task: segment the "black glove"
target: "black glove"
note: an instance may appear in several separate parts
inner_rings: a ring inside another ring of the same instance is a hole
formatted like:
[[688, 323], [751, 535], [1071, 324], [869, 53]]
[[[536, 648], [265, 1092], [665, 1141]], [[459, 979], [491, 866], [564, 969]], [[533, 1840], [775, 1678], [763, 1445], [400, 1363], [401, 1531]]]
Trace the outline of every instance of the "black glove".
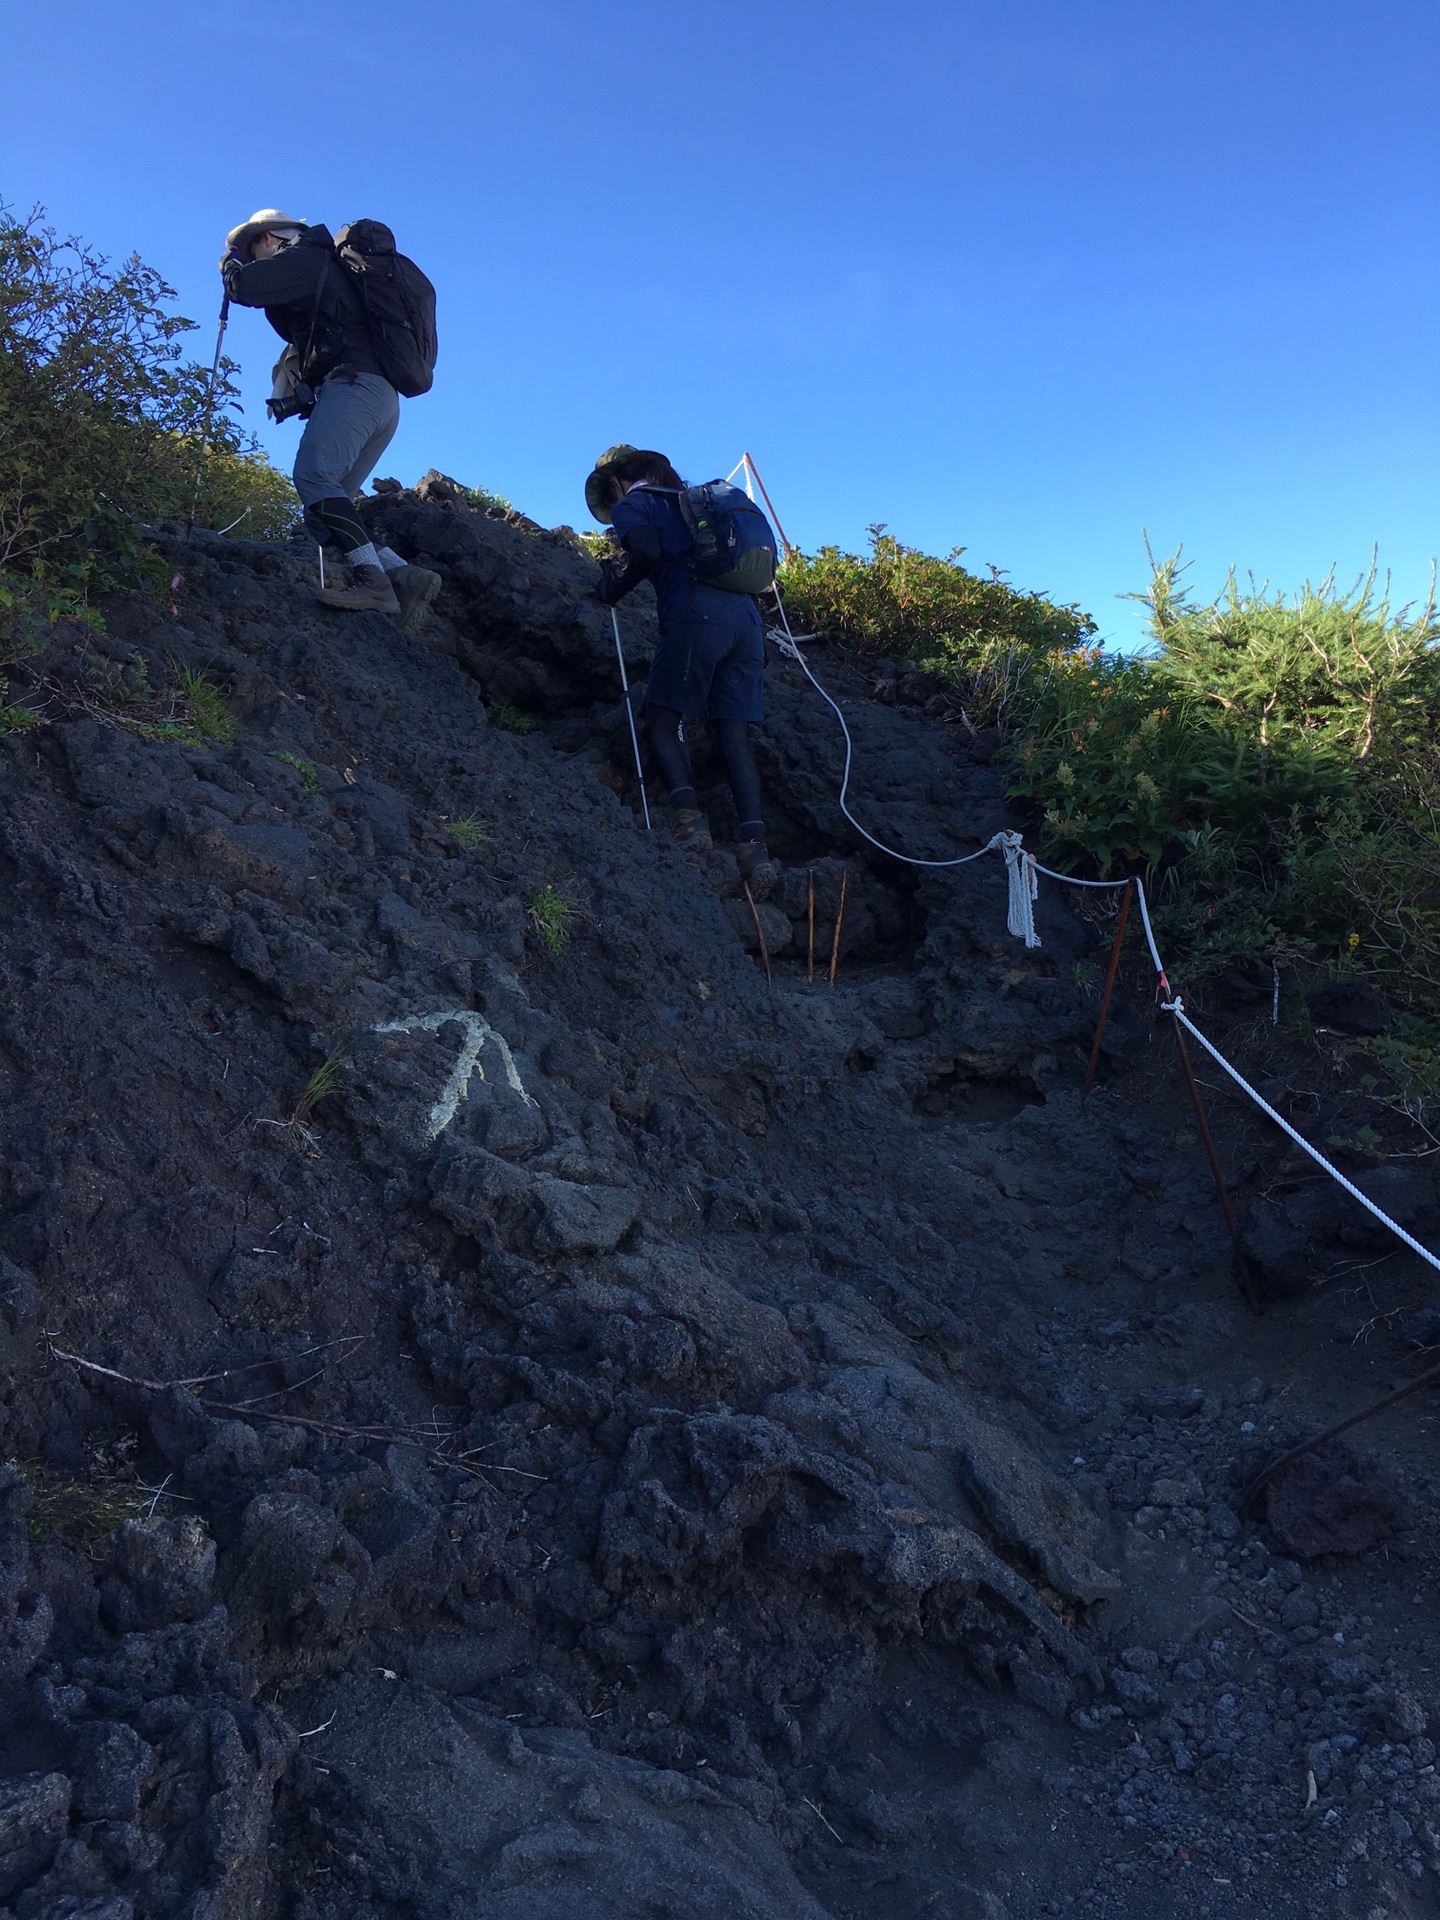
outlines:
[[242, 265], [247, 263], [246, 255], [234, 246], [229, 246], [219, 262], [219, 269], [223, 275], [230, 263]]
[[618, 602], [634, 583], [625, 561], [605, 559], [599, 563], [601, 577], [597, 592], [602, 605], [613, 606]]

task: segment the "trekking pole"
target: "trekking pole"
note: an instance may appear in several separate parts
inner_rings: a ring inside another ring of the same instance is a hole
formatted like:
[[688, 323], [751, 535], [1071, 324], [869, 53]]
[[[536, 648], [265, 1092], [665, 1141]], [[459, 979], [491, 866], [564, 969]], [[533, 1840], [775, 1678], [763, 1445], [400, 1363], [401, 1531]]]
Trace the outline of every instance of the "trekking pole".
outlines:
[[207, 385], [206, 402], [202, 428], [200, 455], [197, 466], [187, 529], [192, 529], [195, 522], [208, 448], [208, 439], [213, 421], [214, 399], [225, 333], [227, 328], [230, 301], [228, 291], [222, 299], [215, 351]]
[[639, 784], [643, 815], [647, 832], [652, 830], [641, 757], [622, 645], [617, 609], [612, 606], [611, 611], [616, 653]]

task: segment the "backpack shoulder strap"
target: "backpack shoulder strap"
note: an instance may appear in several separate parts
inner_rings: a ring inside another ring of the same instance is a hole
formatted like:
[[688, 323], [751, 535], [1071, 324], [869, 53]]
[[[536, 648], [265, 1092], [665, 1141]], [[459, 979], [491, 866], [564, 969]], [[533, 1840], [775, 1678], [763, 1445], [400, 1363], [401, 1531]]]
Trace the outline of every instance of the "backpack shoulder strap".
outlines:
[[686, 528], [693, 538], [698, 532], [702, 519], [711, 509], [711, 502], [707, 485], [694, 485], [680, 489], [664, 489], [675, 497]]
[[321, 256], [321, 265], [313, 300], [310, 324], [305, 349], [300, 358], [300, 376], [302, 380], [313, 348], [320, 314], [325, 283], [332, 260], [336, 257], [333, 250], [323, 250]]

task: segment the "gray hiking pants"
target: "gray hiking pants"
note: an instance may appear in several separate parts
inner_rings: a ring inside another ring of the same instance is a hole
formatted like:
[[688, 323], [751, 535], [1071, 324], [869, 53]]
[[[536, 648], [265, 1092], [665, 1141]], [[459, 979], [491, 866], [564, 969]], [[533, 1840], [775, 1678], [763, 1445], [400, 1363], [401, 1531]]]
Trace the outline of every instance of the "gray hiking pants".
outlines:
[[353, 499], [362, 489], [396, 431], [399, 418], [399, 399], [394, 389], [378, 373], [337, 374], [323, 384], [299, 444], [293, 475], [296, 491], [307, 508], [322, 500]]

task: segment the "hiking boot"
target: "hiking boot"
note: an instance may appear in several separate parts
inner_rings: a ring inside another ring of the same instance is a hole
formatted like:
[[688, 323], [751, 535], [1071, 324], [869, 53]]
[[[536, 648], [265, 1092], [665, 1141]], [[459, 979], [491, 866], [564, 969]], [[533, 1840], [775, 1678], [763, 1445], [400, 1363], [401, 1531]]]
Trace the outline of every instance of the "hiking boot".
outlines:
[[382, 568], [375, 566], [360, 566], [352, 569], [352, 584], [346, 588], [327, 587], [318, 590], [318, 597], [324, 605], [343, 610], [372, 610], [399, 617], [402, 605]]
[[423, 622], [425, 611], [437, 596], [441, 585], [441, 577], [431, 570], [408, 564], [390, 576], [391, 584], [398, 599], [400, 611], [399, 626], [407, 633], [416, 633]]
[[742, 882], [749, 888], [752, 899], [758, 903], [769, 895], [780, 875], [780, 865], [772, 859], [763, 842], [745, 842], [737, 845], [734, 850]]
[[700, 853], [712, 851], [713, 839], [704, 814], [697, 809], [673, 809], [671, 817], [671, 832], [676, 843], [683, 851]]

